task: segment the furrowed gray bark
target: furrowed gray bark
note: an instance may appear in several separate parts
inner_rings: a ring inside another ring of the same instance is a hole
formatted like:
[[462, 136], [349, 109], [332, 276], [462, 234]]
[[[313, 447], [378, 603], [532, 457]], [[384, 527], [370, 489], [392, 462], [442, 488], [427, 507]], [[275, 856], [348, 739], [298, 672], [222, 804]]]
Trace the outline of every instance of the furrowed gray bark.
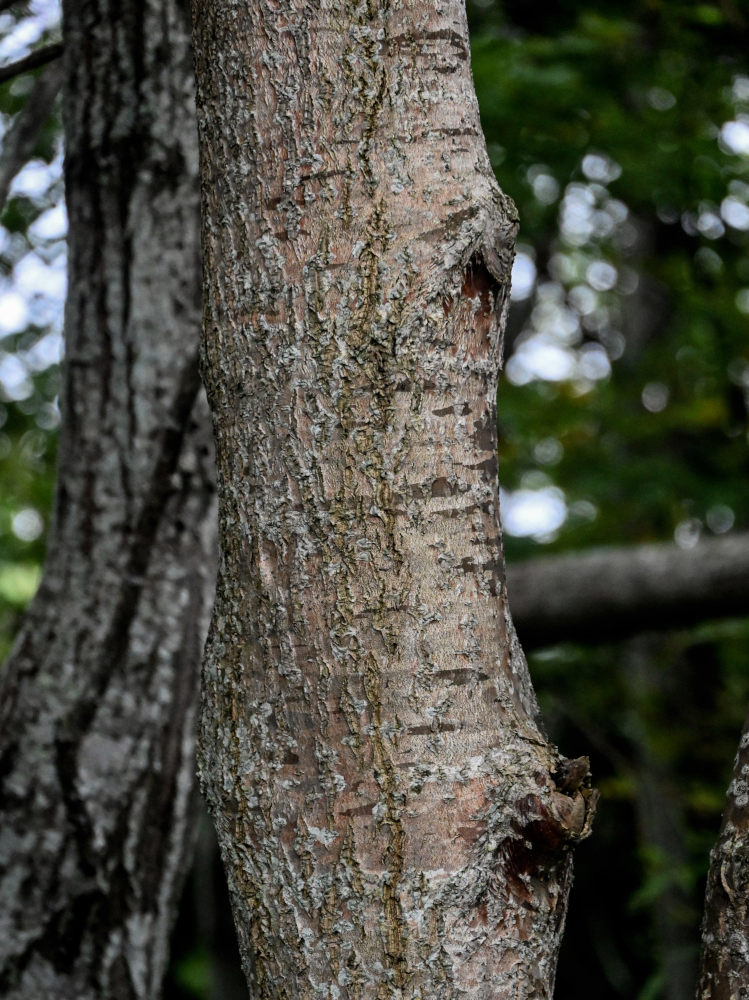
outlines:
[[749, 882], [749, 715], [744, 726], [734, 764], [732, 779], [728, 789], [726, 806], [717, 842], [711, 853], [705, 900], [702, 934], [702, 942], [697, 1000], [742, 1000], [749, 995], [749, 897], [747, 893]]
[[2, 677], [0, 715], [0, 993], [5, 998], [72, 1000], [151, 998], [159, 995], [170, 926], [191, 842], [194, 771], [193, 755], [200, 649], [213, 590], [212, 448], [197, 372], [200, 284], [197, 167], [189, 19], [180, 2], [91, 0], [83, 4], [70, 0], [63, 5], [65, 56], [66, 195], [69, 218], [69, 287], [58, 484], [53, 525], [43, 580]]
[[749, 615], [749, 534], [737, 533], [721, 538], [706, 539], [687, 551], [666, 543], [601, 549], [580, 554], [548, 556], [508, 566], [509, 590], [513, 619], [526, 650], [565, 641], [584, 643], [607, 642], [648, 631], [687, 628], [711, 619]]
[[507, 609], [498, 515], [495, 392], [515, 230], [514, 208], [496, 187], [486, 153], [471, 78], [465, 13], [459, 0], [295, 3], [290, 0], [194, 0], [204, 226], [204, 372], [217, 440], [221, 552], [217, 598], [206, 652], [200, 755], [202, 776], [227, 868], [245, 970], [256, 998], [549, 998], [570, 881], [570, 845], [587, 832], [594, 797], [585, 784], [588, 760], [562, 761], [539, 727], [535, 697]]

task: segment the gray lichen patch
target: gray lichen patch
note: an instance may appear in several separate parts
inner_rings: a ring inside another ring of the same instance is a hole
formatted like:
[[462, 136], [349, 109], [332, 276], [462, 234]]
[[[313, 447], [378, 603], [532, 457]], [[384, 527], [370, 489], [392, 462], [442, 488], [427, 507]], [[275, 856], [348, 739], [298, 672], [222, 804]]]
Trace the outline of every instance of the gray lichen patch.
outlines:
[[14, 652], [3, 670], [0, 735], [0, 914], [0, 994], [7, 998], [54, 997], [90, 1000], [103, 996], [156, 997], [160, 990], [173, 914], [184, 876], [194, 816], [194, 738], [199, 658], [213, 586], [215, 527], [213, 468], [207, 407], [199, 391], [197, 362], [200, 316], [195, 290], [200, 279], [197, 174], [189, 26], [183, 4], [145, 0], [137, 8], [100, 0], [62, 6], [65, 47], [66, 199], [69, 217], [69, 291], [66, 312], [66, 350], [56, 507], [42, 586], [24, 621]]

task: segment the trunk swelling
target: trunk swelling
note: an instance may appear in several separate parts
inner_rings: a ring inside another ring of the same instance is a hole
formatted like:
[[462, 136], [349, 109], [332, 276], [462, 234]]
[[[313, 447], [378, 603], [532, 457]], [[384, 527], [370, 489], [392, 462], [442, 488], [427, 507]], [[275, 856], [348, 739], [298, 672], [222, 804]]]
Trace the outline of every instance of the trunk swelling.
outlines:
[[193, 802], [193, 734], [201, 638], [212, 589], [211, 453], [198, 387], [199, 281], [197, 162], [188, 17], [175, 2], [70, 2], [64, 4], [66, 189], [70, 226], [65, 381], [56, 508], [44, 578], [3, 676], [0, 728], [0, 926], [0, 993], [7, 998], [144, 998], [158, 995], [165, 962], [167, 935], [188, 852]]
[[588, 762], [561, 762], [538, 727], [536, 703], [507, 609], [498, 518], [495, 388], [515, 226], [514, 208], [495, 186], [480, 130], [462, 3], [277, 3], [196, 0], [194, 4], [204, 207], [205, 376], [218, 444], [221, 556], [217, 598], [205, 661], [201, 769], [226, 865], [245, 968], [257, 998], [533, 998], [550, 996], [570, 877], [568, 845], [587, 830], [590, 793], [582, 786]]

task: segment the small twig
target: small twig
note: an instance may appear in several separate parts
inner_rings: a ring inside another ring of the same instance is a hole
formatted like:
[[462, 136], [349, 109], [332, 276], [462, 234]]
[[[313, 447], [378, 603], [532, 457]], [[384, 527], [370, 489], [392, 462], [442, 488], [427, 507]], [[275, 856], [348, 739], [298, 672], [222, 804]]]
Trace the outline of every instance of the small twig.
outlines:
[[55, 42], [34, 51], [27, 56], [15, 62], [0, 68], [0, 84], [22, 74], [38, 68], [60, 57], [63, 51], [63, 42]]
[[0, 0], [0, 14], [8, 10], [20, 1], [18, 0]]
[[24, 106], [16, 115], [10, 128], [3, 138], [0, 147], [0, 211], [5, 204], [12, 181], [31, 156], [42, 129], [51, 112], [56, 97], [62, 84], [63, 68], [61, 62], [50, 66], [39, 76]]

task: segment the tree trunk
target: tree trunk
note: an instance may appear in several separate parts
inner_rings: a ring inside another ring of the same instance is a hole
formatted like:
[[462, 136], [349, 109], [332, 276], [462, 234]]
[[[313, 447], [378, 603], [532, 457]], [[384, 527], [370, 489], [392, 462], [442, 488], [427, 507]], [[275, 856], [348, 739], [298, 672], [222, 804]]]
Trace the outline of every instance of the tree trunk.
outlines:
[[515, 228], [514, 208], [496, 187], [486, 153], [471, 79], [465, 14], [460, 1], [267, 4], [258, 0], [194, 0], [204, 210], [205, 376], [216, 432], [222, 555], [204, 671], [201, 768], [230, 883], [244, 966], [256, 998], [549, 998], [571, 876], [569, 846], [588, 830], [593, 796], [585, 786], [587, 760], [563, 762], [538, 726], [536, 701], [507, 610], [498, 515], [495, 392]]
[[718, 839], [711, 853], [703, 918], [700, 975], [697, 993], [698, 1000], [744, 1000], [749, 994], [749, 898], [746, 891], [749, 881], [749, 715], [744, 726], [734, 764], [732, 780], [728, 789], [727, 802]]
[[63, 6], [65, 57], [66, 196], [70, 225], [64, 392], [57, 497], [44, 577], [3, 676], [0, 727], [0, 914], [0, 992], [4, 998], [151, 998], [159, 994], [166, 956], [166, 942], [189, 848], [193, 798], [193, 736], [200, 646], [213, 584], [212, 455], [197, 373], [199, 267], [197, 161], [188, 15], [180, 2], [67, 1]]

